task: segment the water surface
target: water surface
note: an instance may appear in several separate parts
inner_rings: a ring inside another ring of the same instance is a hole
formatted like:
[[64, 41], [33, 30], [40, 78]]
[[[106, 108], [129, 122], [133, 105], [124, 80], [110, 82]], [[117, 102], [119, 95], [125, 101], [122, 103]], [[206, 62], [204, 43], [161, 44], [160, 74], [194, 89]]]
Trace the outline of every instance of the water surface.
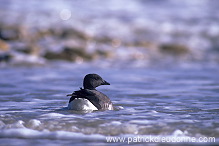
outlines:
[[[69, 63], [59, 63], [45, 66], [21, 67], [9, 67], [1, 68], [0, 74], [1, 78], [0, 95], [0, 125], [1, 131], [0, 133], [1, 141], [8, 145], [19, 144], [40, 144], [44, 143], [51, 144], [70, 144], [75, 143], [79, 144], [84, 143], [91, 144], [106, 144], [105, 136], [134, 136], [138, 135], [145, 136], [149, 135], [158, 136], [165, 136], [214, 137], [218, 139], [219, 135], [218, 131], [219, 119], [218, 99], [219, 91], [218, 69], [200, 68], [192, 69], [174, 68], [166, 69], [144, 68], [105, 68], [93, 65], [80, 65]], [[110, 97], [115, 106], [120, 110], [110, 111], [78, 112], [66, 109], [69, 99], [65, 95], [79, 89], [82, 85], [82, 78], [88, 73], [98, 73], [112, 85], [99, 87], [98, 89]]]

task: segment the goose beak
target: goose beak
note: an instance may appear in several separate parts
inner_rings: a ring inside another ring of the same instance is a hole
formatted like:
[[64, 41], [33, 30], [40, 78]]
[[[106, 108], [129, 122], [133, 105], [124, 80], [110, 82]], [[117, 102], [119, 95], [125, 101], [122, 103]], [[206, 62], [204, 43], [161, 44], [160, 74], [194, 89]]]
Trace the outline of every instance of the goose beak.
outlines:
[[109, 85], [111, 84], [106, 81], [104, 79], [101, 85]]

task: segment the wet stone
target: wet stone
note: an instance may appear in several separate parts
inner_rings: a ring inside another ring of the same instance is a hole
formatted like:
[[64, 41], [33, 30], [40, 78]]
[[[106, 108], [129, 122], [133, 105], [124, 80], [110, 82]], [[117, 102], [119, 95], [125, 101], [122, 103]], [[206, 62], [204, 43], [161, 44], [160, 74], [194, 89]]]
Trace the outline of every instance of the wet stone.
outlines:
[[161, 45], [160, 46], [160, 51], [167, 54], [178, 55], [184, 55], [189, 53], [190, 49], [187, 47], [183, 45], [177, 44], [163, 44]]

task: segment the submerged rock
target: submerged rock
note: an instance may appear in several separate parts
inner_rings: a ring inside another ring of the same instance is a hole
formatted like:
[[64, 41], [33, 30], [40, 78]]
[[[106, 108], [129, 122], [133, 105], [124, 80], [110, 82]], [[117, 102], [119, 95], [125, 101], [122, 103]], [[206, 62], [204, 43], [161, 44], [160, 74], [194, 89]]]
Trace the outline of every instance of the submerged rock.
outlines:
[[15, 40], [19, 39], [19, 33], [17, 28], [12, 27], [8, 27], [6, 28], [0, 28], [0, 39], [5, 40]]
[[0, 62], [9, 62], [10, 61], [12, 56], [9, 54], [0, 54]]
[[83, 40], [88, 40], [90, 36], [84, 32], [73, 28], [64, 28], [62, 31], [62, 33], [60, 35], [61, 38], [77, 38]]
[[72, 48], [66, 47], [60, 52], [53, 52], [49, 51], [45, 53], [44, 57], [48, 59], [53, 59], [51, 60], [58, 59], [72, 61], [77, 61], [77, 59], [81, 58], [85, 60], [91, 60], [93, 59], [93, 55], [86, 52], [86, 50], [82, 48]]
[[184, 55], [189, 53], [190, 51], [190, 49], [186, 46], [178, 44], [161, 44], [160, 46], [160, 50], [163, 54], [164, 53], [172, 55], [179, 55], [177, 56], [181, 55]]
[[9, 62], [11, 58], [11, 55], [9, 51], [10, 50], [9, 45], [9, 44], [2, 40], [0, 40], [0, 62]]
[[9, 49], [9, 44], [6, 42], [0, 39], [0, 51], [8, 51]]

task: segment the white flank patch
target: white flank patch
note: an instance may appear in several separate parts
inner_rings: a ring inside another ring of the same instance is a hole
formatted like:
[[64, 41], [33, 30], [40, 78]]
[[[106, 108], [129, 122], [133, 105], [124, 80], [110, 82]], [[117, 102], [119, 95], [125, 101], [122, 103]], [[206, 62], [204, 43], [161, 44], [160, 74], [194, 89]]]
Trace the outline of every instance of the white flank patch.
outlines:
[[88, 110], [98, 110], [89, 100], [81, 98], [77, 98], [75, 99], [68, 104], [68, 109], [73, 110], [81, 111]]

